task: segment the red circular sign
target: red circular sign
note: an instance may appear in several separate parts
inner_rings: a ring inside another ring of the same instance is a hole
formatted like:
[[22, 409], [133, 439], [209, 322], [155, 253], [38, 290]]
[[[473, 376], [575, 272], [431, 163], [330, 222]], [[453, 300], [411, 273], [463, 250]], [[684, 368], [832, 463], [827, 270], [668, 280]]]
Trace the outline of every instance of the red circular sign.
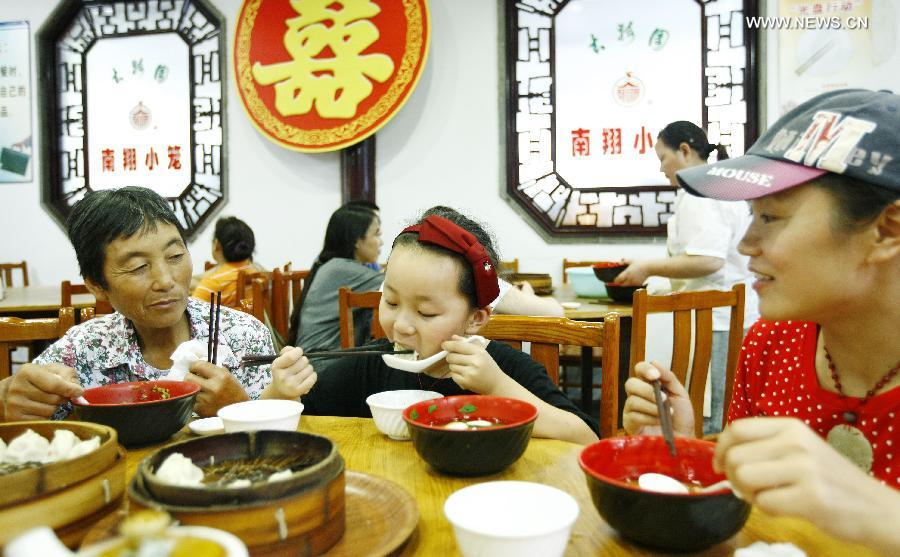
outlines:
[[329, 3], [322, 0], [244, 0], [236, 27], [234, 58], [236, 81], [241, 100], [254, 125], [271, 140], [291, 149], [308, 152], [337, 150], [359, 142], [377, 131], [400, 109], [415, 87], [427, 57], [430, 29], [426, 0], [335, 0]]

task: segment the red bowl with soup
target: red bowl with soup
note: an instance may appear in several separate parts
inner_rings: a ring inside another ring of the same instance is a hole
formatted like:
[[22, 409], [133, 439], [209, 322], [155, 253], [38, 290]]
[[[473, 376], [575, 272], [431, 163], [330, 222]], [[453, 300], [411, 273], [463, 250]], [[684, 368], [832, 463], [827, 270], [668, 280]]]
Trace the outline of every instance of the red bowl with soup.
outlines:
[[75, 417], [80, 420], [104, 424], [116, 429], [120, 443], [126, 446], [134, 446], [158, 442], [169, 438], [186, 424], [192, 414], [194, 403], [200, 387], [192, 382], [157, 380], [150, 381], [114, 383], [85, 390], [83, 396], [88, 404], [72, 401]]
[[510, 398], [482, 395], [460, 395], [420, 402], [407, 407], [402, 414], [408, 426], [413, 445], [420, 456], [437, 470], [452, 475], [473, 476], [494, 474], [508, 467], [523, 454], [528, 444], [538, 412], [536, 407], [526, 402]]
[[[656, 436], [634, 436], [602, 439], [584, 448], [579, 458], [594, 505], [604, 520], [622, 536], [636, 543], [658, 550], [673, 552], [691, 552], [703, 550], [730, 538], [742, 528], [750, 513], [750, 504], [736, 497], [728, 488], [710, 492], [697, 492], [700, 487], [711, 485], [726, 478], [713, 470], [712, 461], [716, 444], [708, 441], [678, 437], [675, 441], [677, 455], [672, 457], [663, 438]], [[685, 484], [690, 491], [684, 495], [643, 490], [638, 485], [638, 477], [646, 473], [665, 474]]]

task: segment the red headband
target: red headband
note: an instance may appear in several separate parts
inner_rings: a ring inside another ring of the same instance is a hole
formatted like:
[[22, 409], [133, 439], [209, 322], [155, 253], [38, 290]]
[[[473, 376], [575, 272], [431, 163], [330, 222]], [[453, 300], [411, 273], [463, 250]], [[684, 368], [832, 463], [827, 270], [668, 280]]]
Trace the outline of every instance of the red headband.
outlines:
[[478, 307], [485, 307], [495, 300], [499, 294], [499, 287], [497, 275], [488, 253], [482, 244], [478, 242], [474, 235], [447, 219], [433, 214], [416, 225], [405, 228], [401, 233], [416, 232], [419, 236], [419, 242], [437, 245], [463, 255], [472, 268], [474, 277]]

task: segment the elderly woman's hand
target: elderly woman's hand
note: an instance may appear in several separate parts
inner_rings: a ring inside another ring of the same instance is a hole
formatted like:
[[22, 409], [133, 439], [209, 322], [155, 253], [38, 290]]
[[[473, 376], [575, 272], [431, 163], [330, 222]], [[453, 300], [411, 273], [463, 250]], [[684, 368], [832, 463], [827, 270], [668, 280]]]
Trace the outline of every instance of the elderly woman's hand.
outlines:
[[4, 421], [48, 419], [54, 414], [59, 406], [68, 400], [82, 395], [83, 389], [78, 382], [76, 372], [73, 368], [57, 363], [44, 365], [25, 364], [13, 375], [2, 382], [0, 393]]
[[194, 410], [202, 416], [215, 416], [220, 408], [233, 403], [249, 400], [249, 396], [235, 377], [225, 368], [216, 366], [210, 362], [202, 361], [195, 361], [190, 364], [189, 368], [190, 372], [186, 375], [184, 380], [199, 384], [200, 388], [196, 401]]
[[271, 368], [272, 378], [272, 385], [264, 391], [262, 398], [274, 398], [295, 399], [306, 394], [311, 390], [317, 379], [317, 374], [301, 348], [286, 346], [281, 350], [280, 355], [273, 363]]

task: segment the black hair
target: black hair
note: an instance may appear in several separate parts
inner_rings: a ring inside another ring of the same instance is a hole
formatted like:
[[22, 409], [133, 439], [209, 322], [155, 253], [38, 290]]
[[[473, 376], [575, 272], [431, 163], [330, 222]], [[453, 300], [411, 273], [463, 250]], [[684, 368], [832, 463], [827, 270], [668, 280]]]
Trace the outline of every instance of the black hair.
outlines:
[[820, 187], [832, 196], [835, 202], [835, 211], [832, 212], [831, 225], [836, 232], [851, 233], [858, 231], [875, 221], [886, 208], [900, 199], [900, 194], [887, 188], [876, 186], [858, 179], [829, 172], [809, 183], [815, 186]]
[[374, 202], [369, 200], [361, 199], [356, 200], [352, 200], [344, 204], [344, 207], [356, 207], [368, 209], [374, 211], [380, 211], [379, 206]]
[[[393, 242], [392, 249], [398, 246], [415, 246], [420, 249], [452, 258], [456, 261], [460, 269], [458, 285], [459, 292], [468, 299], [471, 308], [478, 308], [477, 295], [473, 270], [464, 255], [446, 248], [434, 244], [422, 243], [418, 242], [418, 234], [409, 232], [398, 235]], [[453, 209], [445, 206], [435, 206], [425, 211], [416, 222], [420, 223], [426, 218], [433, 215], [443, 217], [471, 233], [485, 249], [496, 271], [500, 259], [491, 234], [481, 224]]]
[[167, 223], [176, 227], [183, 242], [186, 246], [184, 231], [171, 208], [168, 201], [152, 190], [141, 187], [131, 186], [91, 192], [74, 205], [67, 221], [67, 234], [75, 250], [82, 277], [106, 289], [108, 284], [103, 272], [108, 244], [117, 239], [129, 237], [139, 232], [151, 232], [156, 230], [158, 223]]
[[318, 271], [322, 265], [335, 258], [355, 259], [356, 242], [364, 238], [373, 221], [378, 218], [377, 214], [371, 209], [358, 205], [345, 204], [334, 212], [330, 218], [326, 230], [323, 247], [311, 268], [309, 276], [305, 281], [301, 298], [292, 311], [289, 330], [289, 337], [295, 344], [300, 335], [300, 321], [302, 306]]
[[217, 220], [215, 227], [214, 237], [221, 245], [224, 257], [229, 262], [237, 262], [250, 259], [255, 249], [255, 237], [253, 231], [243, 220], [233, 217], [223, 217]]
[[702, 160], [706, 161], [713, 151], [717, 151], [717, 161], [729, 159], [725, 146], [721, 144], [714, 145], [709, 142], [706, 133], [699, 127], [688, 121], [677, 121], [669, 124], [660, 131], [657, 139], [673, 150], [677, 150], [681, 143], [686, 143]]

